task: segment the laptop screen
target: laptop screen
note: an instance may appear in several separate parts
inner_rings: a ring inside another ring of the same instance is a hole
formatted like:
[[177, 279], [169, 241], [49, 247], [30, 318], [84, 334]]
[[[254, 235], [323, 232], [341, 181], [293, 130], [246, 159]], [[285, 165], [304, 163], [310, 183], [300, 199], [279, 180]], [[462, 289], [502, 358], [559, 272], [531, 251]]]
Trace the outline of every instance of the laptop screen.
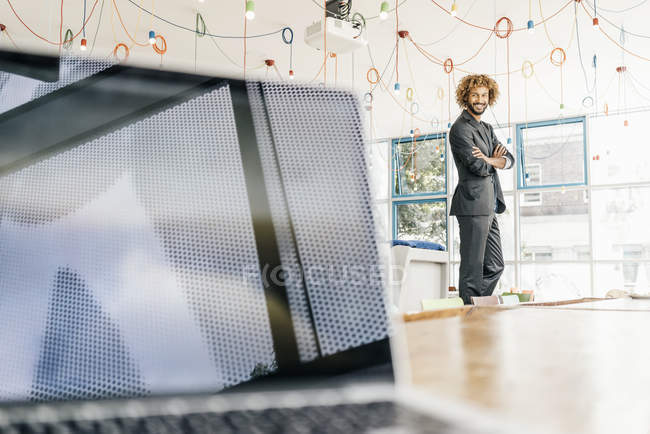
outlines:
[[389, 321], [369, 189], [361, 118], [355, 96], [345, 91], [282, 83], [241, 81], [127, 67], [83, 59], [63, 58], [58, 82], [47, 83], [0, 71], [0, 284], [0, 402], [112, 398], [223, 391], [264, 378], [322, 377], [391, 363], [388, 345]]

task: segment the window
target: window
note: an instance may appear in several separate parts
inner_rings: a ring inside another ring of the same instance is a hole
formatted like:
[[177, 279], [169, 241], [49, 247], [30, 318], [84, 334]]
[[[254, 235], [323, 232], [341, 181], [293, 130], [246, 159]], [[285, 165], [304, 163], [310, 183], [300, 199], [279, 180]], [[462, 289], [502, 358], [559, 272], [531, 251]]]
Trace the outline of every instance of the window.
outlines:
[[[592, 211], [594, 255], [594, 259], [599, 260], [642, 259], [650, 259], [650, 232], [647, 228], [650, 211], [650, 187], [625, 187], [613, 189], [597, 189], [592, 191], [593, 202]], [[633, 253], [630, 246], [637, 246]], [[629, 256], [633, 254], [638, 256]]]
[[388, 189], [390, 165], [389, 163], [390, 153], [390, 142], [386, 141], [379, 141], [381, 142], [370, 143], [367, 148], [367, 157], [371, 191], [374, 200], [388, 200]]
[[[517, 125], [518, 177], [518, 187], [521, 189], [558, 186], [586, 185], [587, 181], [586, 160], [586, 140], [585, 117], [577, 118], [563, 119]], [[536, 165], [540, 166], [539, 171], [544, 173], [544, 180], [534, 184], [534, 174], [528, 170], [534, 169]]]
[[394, 227], [394, 238], [402, 240], [418, 240], [435, 242], [447, 247], [447, 209], [445, 199], [437, 199], [435, 200], [401, 201], [393, 203]]
[[594, 270], [596, 277], [594, 284], [594, 296], [599, 297], [604, 297], [608, 291], [615, 289], [620, 290], [632, 291], [640, 293], [646, 293], [650, 292], [650, 263], [638, 261], [640, 262], [608, 263], [594, 263]]
[[[513, 189], [514, 178], [513, 174], [516, 170], [516, 161], [513, 165], [509, 170], [499, 170], [498, 173], [502, 189], [505, 192], [512, 191]], [[512, 148], [512, 144], [507, 143], [508, 139], [511, 135], [511, 129], [507, 127], [503, 128], [498, 128], [495, 124], [493, 127], [495, 134], [503, 146], [505, 146], [512, 154], [516, 158], [516, 152]]]
[[[578, 259], [579, 246], [589, 245], [589, 204], [584, 202], [584, 195], [582, 189], [577, 190], [557, 191], [537, 191], [542, 196], [539, 206], [524, 206], [525, 196], [530, 190], [520, 191], [520, 201], [519, 218], [521, 259], [526, 260], [536, 260], [573, 261]], [[548, 246], [552, 246], [550, 252]]]
[[398, 139], [392, 141], [393, 197], [417, 196], [446, 193], [446, 179], [445, 134], [433, 134], [420, 137], [409, 137]]
[[[541, 164], [530, 164], [526, 166], [526, 173], [528, 177], [528, 186], [537, 186], [542, 184]], [[527, 192], [523, 194], [522, 199], [521, 206], [540, 206], [542, 203], [542, 192]]]
[[628, 182], [639, 182], [650, 181], [650, 156], [648, 152], [647, 127], [650, 122], [650, 111], [623, 114], [591, 118], [589, 124], [591, 177], [593, 185], [614, 184]]
[[533, 264], [521, 264], [521, 289], [534, 291], [536, 300], [550, 300], [579, 298], [587, 296], [591, 293], [591, 286], [590, 269], [589, 264], [557, 263], [531, 263]]

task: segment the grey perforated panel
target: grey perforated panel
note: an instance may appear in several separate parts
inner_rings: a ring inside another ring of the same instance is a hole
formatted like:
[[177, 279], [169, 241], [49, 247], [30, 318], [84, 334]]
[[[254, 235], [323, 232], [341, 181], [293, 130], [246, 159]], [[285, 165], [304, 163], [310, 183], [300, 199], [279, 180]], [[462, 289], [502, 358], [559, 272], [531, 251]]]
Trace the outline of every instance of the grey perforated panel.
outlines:
[[[3, 212], [0, 227], [0, 338], [0, 399], [61, 399], [196, 390], [214, 390], [248, 380], [258, 363], [270, 367], [274, 358], [265, 301], [259, 276], [253, 272], [259, 268], [228, 87], [205, 95], [0, 179]], [[116, 354], [114, 364], [105, 355]]]
[[[318, 356], [317, 347], [307, 297], [301, 277], [300, 279], [301, 268], [293, 240], [283, 185], [280, 176], [276, 154], [270, 132], [261, 90], [259, 83], [248, 83], [247, 87], [252, 110], [255, 130], [258, 142], [271, 211], [283, 268], [287, 273], [286, 286], [300, 357], [302, 361], [312, 360]], [[276, 277], [272, 270], [266, 273], [267, 278]]]
[[[229, 88], [223, 87], [0, 178], [0, 400], [38, 400], [113, 397], [219, 389], [236, 384], [275, 367], [268, 313], [263, 290]], [[323, 356], [385, 338], [388, 326], [368, 186], [357, 101], [347, 92], [284, 85], [248, 83], [248, 88], [272, 215], [282, 262], [289, 275], [287, 290], [301, 361], [317, 358], [319, 343]], [[103, 67], [81, 62], [77, 71]], [[37, 91], [43, 94], [55, 89], [43, 84]], [[293, 243], [292, 222], [297, 244]]]
[[101, 61], [88, 61], [87, 59], [65, 55], [60, 59], [59, 77], [58, 81], [50, 83], [41, 81], [34, 79], [0, 71], [0, 113], [7, 111], [87, 77], [97, 73], [107, 68], [113, 64], [112, 59], [108, 59]]
[[383, 283], [376, 241], [376, 230], [372, 210], [360, 115], [355, 97], [348, 92], [317, 87], [296, 87], [281, 83], [264, 83], [263, 87], [289, 210], [294, 224], [300, 257], [314, 313], [317, 335], [324, 355], [376, 341], [387, 336], [389, 323], [385, 308]]

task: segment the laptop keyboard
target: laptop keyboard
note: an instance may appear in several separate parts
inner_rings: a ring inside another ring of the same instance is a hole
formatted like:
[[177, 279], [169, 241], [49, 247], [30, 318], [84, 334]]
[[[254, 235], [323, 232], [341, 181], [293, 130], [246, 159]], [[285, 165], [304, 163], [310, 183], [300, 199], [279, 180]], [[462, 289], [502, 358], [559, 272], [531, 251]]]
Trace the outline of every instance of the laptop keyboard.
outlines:
[[361, 404], [345, 404], [330, 406], [312, 406], [296, 408], [274, 408], [262, 410], [232, 411], [221, 413], [195, 413], [183, 415], [172, 415], [150, 416], [139, 418], [118, 418], [102, 420], [68, 421], [36, 424], [22, 423], [0, 428], [0, 434], [117, 434], [128, 433], [139, 434], [247, 433], [355, 433], [359, 432], [378, 433], [447, 433], [458, 432], [443, 422], [405, 408], [391, 402], [374, 402]]

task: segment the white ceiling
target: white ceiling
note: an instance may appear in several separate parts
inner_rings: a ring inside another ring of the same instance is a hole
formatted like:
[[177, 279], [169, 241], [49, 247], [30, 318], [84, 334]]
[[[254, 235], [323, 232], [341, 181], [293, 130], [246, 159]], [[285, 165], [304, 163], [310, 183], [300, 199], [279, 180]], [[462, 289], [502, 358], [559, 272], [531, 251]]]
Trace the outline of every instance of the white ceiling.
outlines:
[[[601, 111], [606, 101], [610, 110], [650, 105], [650, 83], [634, 83], [629, 75], [620, 83], [615, 68], [624, 63], [633, 77], [641, 81], [650, 74], [650, 29], [647, 24], [650, 13], [650, 3], [642, 0], [598, 0], [602, 28], [616, 41], [620, 41], [620, 31], [605, 22], [603, 17], [626, 29], [625, 48], [649, 59], [643, 60], [623, 52], [599, 31], [594, 31], [582, 5], [573, 2], [547, 22], [548, 37], [541, 24], [533, 36], [524, 31], [514, 32], [508, 40], [492, 37], [478, 55], [461, 67], [473, 72], [500, 73], [507, 71], [507, 47], [509, 42], [510, 70], [518, 70], [526, 59], [536, 62], [534, 77], [526, 81], [520, 72], [510, 74], [510, 117], [512, 121], [554, 118], [560, 115], [561, 74], [566, 108], [562, 116], [585, 113], [582, 102], [595, 75], [590, 62], [595, 51], [598, 56], [598, 105]], [[104, 6], [93, 56], [107, 57], [118, 42], [132, 45], [115, 14], [114, 1], [126, 27], [138, 42], [145, 43], [151, 28], [166, 38], [168, 50], [162, 59], [162, 68], [241, 76], [242, 70], [228, 59], [239, 65], [243, 63], [244, 39], [196, 38], [195, 33], [176, 28], [144, 13], [128, 0], [104, 0]], [[402, 93], [396, 98], [403, 108], [408, 106], [405, 89], [412, 87], [420, 107], [417, 118], [411, 118], [388, 93], [378, 87], [374, 94], [374, 137], [407, 135], [410, 129], [417, 127], [424, 133], [433, 130], [430, 121], [434, 116], [446, 123], [449, 116], [448, 93], [449, 77], [440, 66], [429, 61], [409, 42], [400, 43], [399, 70]], [[491, 32], [473, 28], [453, 18], [430, 0], [406, 0], [399, 8], [399, 28], [407, 30], [418, 44], [437, 42], [424, 48], [439, 59], [450, 57], [459, 63], [475, 54]], [[295, 31], [294, 68], [298, 79], [308, 81], [314, 78], [323, 60], [323, 54], [303, 42], [305, 26], [322, 18], [321, 0], [290, 0], [285, 2], [256, 0], [256, 19], [247, 23], [247, 35], [272, 32], [289, 25]], [[243, 36], [245, 0], [172, 1], [168, 0], [132, 0], [159, 16], [191, 29], [195, 27], [196, 11], [200, 10], [211, 33], [222, 35]], [[35, 32], [55, 42], [59, 40], [60, 12], [63, 3], [63, 32], [70, 27], [75, 33], [81, 28], [84, 0], [10, 0], [19, 15]], [[490, 28], [502, 16], [510, 17], [515, 28], [525, 26], [531, 4], [533, 21], [540, 22], [540, 0], [457, 0], [458, 15], [471, 23]], [[354, 53], [354, 72], [351, 54], [339, 55], [337, 72], [333, 59], [328, 62], [328, 87], [334, 84], [335, 74], [338, 86], [354, 87], [361, 97], [370, 88], [365, 76], [370, 64], [368, 50], [362, 49]], [[286, 78], [289, 67], [289, 50], [278, 33], [270, 37], [247, 39], [247, 67], [259, 67], [267, 57], [275, 59], [281, 74]], [[383, 70], [395, 45], [395, 12], [385, 21], [370, 19], [366, 30], [370, 48], [378, 69]], [[15, 17], [7, 0], [0, 0], [0, 19], [20, 50], [57, 52], [58, 48], [35, 37]], [[503, 94], [488, 121], [508, 122], [508, 75], [496, 76]], [[128, 63], [160, 67], [161, 57], [149, 47], [133, 46]], [[353, 0], [353, 9], [368, 17], [378, 14], [380, 0]], [[563, 68], [552, 66], [547, 55], [556, 45], [566, 50], [567, 59]], [[86, 29], [89, 48], [93, 43], [103, 0], [98, 0], [96, 9]], [[541, 0], [543, 15], [548, 17], [567, 4], [569, 0]], [[572, 33], [575, 6], [577, 10], [580, 44], [587, 80], [580, 66], [576, 31]], [[248, 71], [248, 77], [265, 77], [266, 67]], [[12, 48], [11, 42], [4, 34], [0, 39], [0, 48]], [[451, 121], [458, 115], [458, 107], [451, 102]], [[450, 8], [451, 0], [435, 0], [443, 7]], [[644, 4], [625, 13], [613, 12], [639, 4]], [[457, 81], [466, 73], [456, 70], [452, 78]], [[438, 87], [444, 90], [444, 101], [437, 99]], [[395, 68], [391, 64], [385, 77], [387, 82]], [[86, 0], [88, 14], [96, 0]], [[647, 34], [648, 38], [632, 36], [628, 33]], [[72, 49], [78, 51], [79, 44], [76, 40]], [[268, 77], [278, 77], [272, 69]], [[323, 82], [322, 74], [316, 82]]]

